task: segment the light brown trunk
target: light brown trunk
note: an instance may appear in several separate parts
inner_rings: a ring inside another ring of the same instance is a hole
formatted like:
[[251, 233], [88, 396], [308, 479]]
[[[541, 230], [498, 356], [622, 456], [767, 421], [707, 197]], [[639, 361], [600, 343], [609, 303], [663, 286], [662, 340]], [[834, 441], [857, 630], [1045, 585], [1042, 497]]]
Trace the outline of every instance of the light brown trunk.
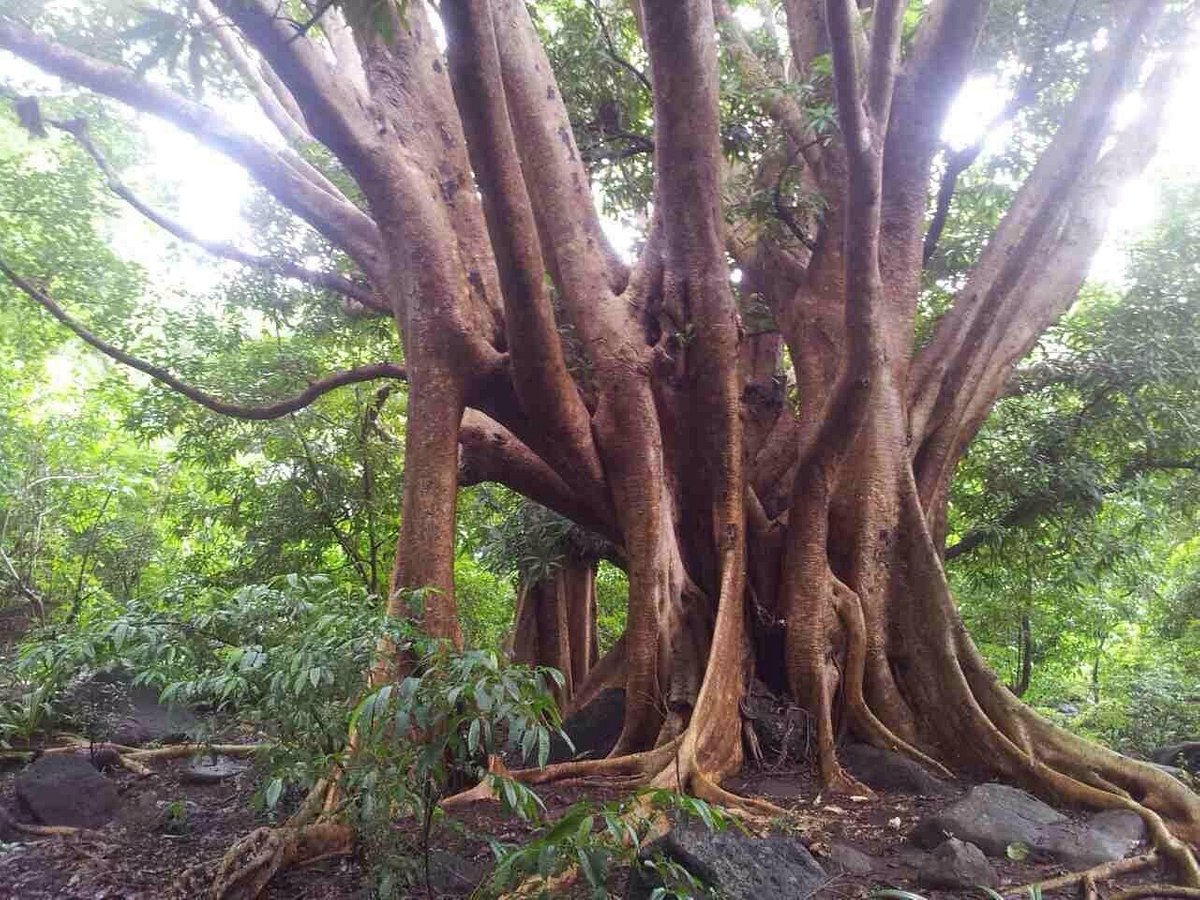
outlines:
[[519, 584], [514, 628], [510, 643], [510, 653], [513, 660], [523, 664], [556, 668], [564, 675], [564, 687], [554, 689], [560, 707], [566, 707], [572, 702], [577, 686], [581, 686], [598, 659], [598, 646], [596, 629], [595, 564], [588, 561], [567, 558], [552, 571], [537, 580], [522, 579]]

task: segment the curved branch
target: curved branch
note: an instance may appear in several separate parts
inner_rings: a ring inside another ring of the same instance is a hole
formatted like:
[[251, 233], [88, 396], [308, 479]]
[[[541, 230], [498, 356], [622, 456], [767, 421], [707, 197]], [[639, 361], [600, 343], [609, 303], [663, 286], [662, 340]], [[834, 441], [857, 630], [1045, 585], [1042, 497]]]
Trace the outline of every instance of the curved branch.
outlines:
[[647, 75], [620, 55], [602, 12], [596, 0], [584, 0], [592, 11], [605, 46], [606, 53], [614, 63], [632, 75], [641, 85], [649, 97], [653, 97], [653, 89]]
[[286, 105], [272, 88], [237, 37], [231, 23], [224, 21], [210, 0], [197, 0], [196, 11], [205, 27], [212, 35], [263, 111], [286, 140], [295, 145], [302, 145], [313, 140], [293, 98], [289, 97], [291, 103]]
[[485, 481], [493, 481], [504, 485], [528, 498], [613, 541], [620, 540], [611, 524], [599, 516], [537, 454], [499, 423], [477, 410], [467, 408], [463, 416], [459, 434], [460, 455], [459, 472], [459, 486], [468, 486]]
[[94, 161], [104, 176], [109, 189], [146, 218], [182, 241], [193, 244], [213, 255], [228, 259], [246, 266], [263, 270], [341, 295], [381, 314], [391, 315], [391, 306], [375, 295], [369, 288], [337, 273], [313, 271], [293, 262], [247, 252], [226, 241], [204, 239], [179, 222], [155, 210], [139, 198], [122, 180], [93, 140], [83, 119], [73, 119], [66, 121], [49, 121], [52, 125], [72, 135]]
[[342, 386], [382, 378], [407, 379], [407, 369], [395, 363], [376, 363], [333, 373], [311, 383], [302, 391], [288, 398], [266, 405], [246, 405], [223, 400], [183, 381], [166, 370], [131, 354], [99, 338], [63, 309], [53, 298], [19, 275], [0, 258], [0, 273], [86, 343], [110, 358], [145, 374], [174, 391], [214, 412], [239, 419], [259, 421], [279, 418], [309, 405], [325, 393]]
[[102, 61], [42, 37], [24, 27], [10, 21], [0, 20], [0, 46], [47, 72], [65, 80], [167, 120], [245, 166], [266, 189], [354, 259], [373, 278], [383, 272], [382, 247], [377, 228], [370, 217], [339, 194], [330, 193], [327, 182], [293, 151], [279, 151], [236, 127], [207, 107], [138, 77], [134, 72]]

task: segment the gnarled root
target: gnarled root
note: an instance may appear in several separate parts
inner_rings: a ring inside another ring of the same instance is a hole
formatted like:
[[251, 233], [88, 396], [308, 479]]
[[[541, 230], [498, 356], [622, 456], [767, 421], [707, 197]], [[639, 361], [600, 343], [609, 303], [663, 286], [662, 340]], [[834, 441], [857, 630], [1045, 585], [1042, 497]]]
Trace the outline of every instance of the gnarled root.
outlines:
[[[87, 752], [104, 765], [118, 765], [140, 777], [149, 777], [156, 774], [146, 763], [206, 753], [229, 756], [250, 756], [262, 748], [259, 744], [221, 744], [217, 745], [190, 743], [170, 745], [158, 748], [142, 749], [108, 742], [94, 743], [69, 735], [69, 742], [42, 750], [43, 755], [65, 755]], [[20, 756], [11, 758], [32, 759], [35, 753], [20, 751]]]
[[301, 827], [259, 828], [234, 844], [219, 863], [197, 866], [185, 871], [172, 888], [172, 896], [179, 899], [205, 897], [215, 900], [255, 900], [273, 877], [282, 869], [337, 855], [347, 855], [353, 851], [353, 835], [349, 825], [319, 822]]

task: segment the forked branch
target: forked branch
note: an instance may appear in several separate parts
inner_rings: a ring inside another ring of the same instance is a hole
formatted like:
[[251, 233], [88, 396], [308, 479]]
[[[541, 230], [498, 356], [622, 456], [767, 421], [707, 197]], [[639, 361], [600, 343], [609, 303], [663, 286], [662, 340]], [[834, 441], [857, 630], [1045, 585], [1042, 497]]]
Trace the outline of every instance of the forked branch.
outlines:
[[326, 393], [342, 386], [382, 378], [407, 379], [407, 370], [396, 363], [377, 363], [336, 372], [314, 381], [302, 391], [286, 399], [263, 405], [249, 405], [223, 400], [180, 379], [165, 369], [133, 355], [99, 338], [62, 308], [53, 298], [29, 281], [19, 275], [0, 258], [0, 273], [86, 343], [117, 362], [144, 373], [174, 391], [216, 413], [240, 419], [257, 421], [277, 419], [307, 406]]
[[79, 118], [65, 121], [52, 121], [51, 124], [72, 135], [101, 171], [110, 190], [147, 219], [180, 240], [194, 245], [213, 255], [336, 293], [380, 314], [390, 315], [392, 311], [389, 305], [364, 285], [336, 273], [314, 271], [291, 261], [252, 253], [240, 249], [230, 242], [203, 238], [177, 220], [172, 218], [148, 205], [123, 181], [90, 135], [86, 122]]
[[6, 20], [0, 20], [0, 46], [51, 74], [124, 103], [138, 110], [162, 117], [245, 166], [269, 192], [351, 256], [373, 280], [382, 270], [382, 247], [374, 221], [342, 196], [331, 194], [325, 184], [312, 177], [311, 167], [291, 151], [279, 151], [233, 125], [207, 107], [137, 76], [135, 72], [92, 57], [61, 44], [46, 39], [28, 29]]

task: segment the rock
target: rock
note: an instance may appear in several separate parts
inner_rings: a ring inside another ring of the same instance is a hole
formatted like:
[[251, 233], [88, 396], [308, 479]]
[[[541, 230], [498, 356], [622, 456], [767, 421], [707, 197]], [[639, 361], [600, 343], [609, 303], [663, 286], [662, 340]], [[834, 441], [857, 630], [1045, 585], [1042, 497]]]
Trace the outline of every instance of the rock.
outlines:
[[829, 862], [828, 867], [832, 872], [853, 875], [870, 875], [878, 866], [878, 862], [872, 857], [849, 844], [839, 842], [835, 842], [830, 845], [828, 858]]
[[206, 784], [217, 783], [238, 775], [247, 770], [248, 765], [224, 756], [219, 756], [214, 759], [205, 757], [200, 760], [193, 760], [180, 774], [181, 780], [198, 784]]
[[[434, 849], [430, 851], [430, 882], [437, 896], [464, 896], [471, 893], [483, 881], [488, 870], [478, 863], [446, 850]], [[419, 872], [418, 884], [423, 887], [423, 870]]]
[[933, 775], [918, 763], [899, 754], [864, 744], [849, 744], [840, 751], [839, 758], [854, 777], [875, 790], [896, 791], [938, 797], [950, 795], [954, 790], [947, 782]]
[[6, 809], [0, 806], [0, 844], [9, 843], [14, 843], [22, 839], [23, 835], [16, 827], [13, 819]]
[[1186, 785], [1192, 786], [1194, 780], [1190, 773], [1180, 767], [1153, 762], [1149, 762], [1148, 764], [1160, 770], [1176, 779]]
[[[641, 859], [650, 859], [661, 855], [680, 864], [724, 898], [731, 900], [747, 900], [767, 897], [783, 899], [813, 896], [829, 879], [824, 870], [797, 838], [781, 834], [758, 837], [745, 834], [734, 826], [715, 833], [696, 823], [680, 824], [642, 850]], [[647, 900], [658, 886], [653, 871], [643, 865], [631, 871], [626, 900]]]
[[999, 876], [980, 849], [974, 844], [951, 838], [937, 847], [922, 863], [918, 872], [918, 883], [924, 886], [938, 888], [969, 888], [975, 886], [996, 887], [999, 882]]
[[973, 787], [964, 798], [920, 821], [911, 834], [911, 839], [919, 846], [930, 849], [940, 845], [948, 835], [974, 844], [990, 856], [1003, 856], [1009, 844], [1020, 843], [1039, 850], [1039, 839], [1045, 827], [1068, 821], [1065, 816], [1024, 791], [1003, 784], [985, 784]]
[[188, 710], [178, 706], [160, 704], [156, 690], [143, 685], [130, 687], [129, 702], [132, 711], [118, 723], [113, 735], [113, 743], [129, 746], [139, 746], [149, 743], [180, 743], [194, 736], [200, 725], [199, 720]]
[[574, 753], [561, 737], [553, 737], [547, 763], [557, 763], [577, 758], [598, 759], [605, 758], [615, 745], [622, 729], [624, 717], [625, 693], [623, 689], [609, 689], [601, 693], [588, 705], [570, 715], [563, 723], [563, 729], [570, 738], [574, 746]]
[[1151, 759], [1156, 763], [1180, 768], [1192, 773], [1200, 773], [1200, 741], [1189, 741], [1165, 746], [1156, 750], [1151, 753]]
[[41, 824], [96, 829], [107, 823], [115, 813], [118, 803], [117, 786], [94, 768], [88, 760], [76, 755], [43, 755], [18, 775], [14, 781], [17, 799], [23, 808]]
[[1144, 824], [1138, 815], [1128, 810], [1110, 810], [1093, 815], [1079, 822], [1060, 823], [1046, 827], [1038, 836], [1037, 853], [1048, 855], [1072, 869], [1083, 869], [1124, 858], [1146, 837]]
[[95, 674], [76, 683], [69, 692], [67, 703], [73, 717], [82, 720], [88, 730], [100, 739], [127, 746], [141, 746], [151, 742], [170, 743], [188, 740], [198, 730], [200, 723], [194, 714], [182, 707], [161, 704], [157, 690], [146, 685], [134, 685], [128, 675], [120, 671], [107, 671]]

